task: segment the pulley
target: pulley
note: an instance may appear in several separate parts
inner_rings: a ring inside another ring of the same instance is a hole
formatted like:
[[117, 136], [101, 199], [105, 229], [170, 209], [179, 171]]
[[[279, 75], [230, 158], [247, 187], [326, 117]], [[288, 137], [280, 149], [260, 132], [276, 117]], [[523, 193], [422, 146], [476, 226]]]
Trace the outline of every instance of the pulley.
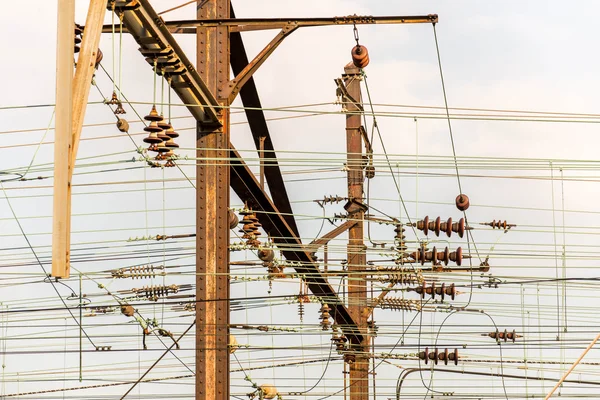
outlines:
[[369, 63], [369, 58], [368, 51], [366, 47], [361, 45], [357, 45], [352, 48], [351, 54], [353, 63], [357, 68], [365, 68]]
[[468, 196], [464, 194], [459, 194], [456, 198], [455, 202], [458, 209], [459, 210], [464, 212], [465, 211], [469, 208], [470, 204]]

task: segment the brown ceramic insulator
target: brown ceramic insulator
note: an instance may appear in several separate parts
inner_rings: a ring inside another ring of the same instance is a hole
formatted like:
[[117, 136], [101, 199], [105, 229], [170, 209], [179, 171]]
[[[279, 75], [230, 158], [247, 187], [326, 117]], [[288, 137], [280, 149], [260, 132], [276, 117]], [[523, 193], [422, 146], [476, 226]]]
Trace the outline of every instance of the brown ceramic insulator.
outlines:
[[457, 233], [460, 238], [463, 238], [465, 231], [466, 227], [464, 218], [461, 218], [459, 221], [452, 224], [452, 231]]
[[464, 194], [460, 194], [456, 197], [455, 204], [456, 202], [456, 207], [461, 211], [465, 211], [469, 208], [470, 204], [468, 196]]
[[[144, 142], [153, 145], [157, 144], [162, 142], [162, 140], [158, 138], [156, 133], [155, 132], [151, 132], [147, 137], [143, 139]], [[150, 151], [155, 151], [157, 150], [153, 149], [149, 148]]]
[[458, 247], [456, 251], [451, 253], [450, 253], [449, 257], [451, 261], [455, 262], [457, 266], [461, 266], [463, 258], [463, 252], [461, 247]]
[[368, 49], [364, 46], [358, 45], [352, 48], [351, 54], [353, 63], [356, 67], [361, 68], [365, 68], [369, 63]]
[[375, 176], [375, 167], [372, 165], [368, 165], [365, 169], [365, 175], [367, 179], [373, 179]]
[[429, 361], [429, 352], [428, 347], [425, 347], [425, 350], [420, 352], [419, 351], [418, 358], [424, 361], [427, 365]]
[[429, 359], [433, 361], [436, 366], [438, 364], [439, 356], [439, 350], [436, 348], [433, 353], [429, 353]]
[[443, 363], [446, 365], [448, 364], [449, 356], [449, 352], [448, 348], [445, 348], [444, 352], [439, 354], [439, 359], [445, 362]]
[[160, 115], [162, 119], [157, 123], [158, 126], [165, 131], [172, 128], [172, 126], [165, 120], [163, 115], [162, 114]]
[[105, 103], [111, 105], [116, 105], [120, 103], [120, 102], [115, 91], [113, 91], [111, 97], [112, 98]]
[[450, 216], [447, 221], [443, 223], [442, 224], [441, 230], [446, 233], [447, 237], [450, 237], [452, 233], [452, 219]]
[[429, 229], [434, 231], [435, 235], [438, 236], [439, 236], [440, 231], [441, 227], [441, 218], [439, 217], [437, 217], [435, 221], [429, 223]]
[[432, 282], [430, 287], [426, 287], [425, 290], [426, 293], [432, 297], [432, 299], [435, 299], [436, 290], [436, 286], [435, 282]]
[[99, 65], [103, 58], [103, 53], [98, 47], [95, 63], [95, 68], [97, 69]]
[[147, 132], [158, 133], [158, 132], [162, 132], [162, 129], [158, 127], [156, 121], [152, 121], [149, 125], [144, 127], [143, 130]]
[[458, 365], [458, 361], [459, 357], [458, 349], [455, 348], [453, 352], [448, 355], [449, 360], [454, 361], [454, 364], [457, 365]]
[[165, 135], [166, 134], [172, 138], [174, 139], [180, 136], [179, 133], [178, 133], [174, 130], [172, 126], [170, 128], [165, 131]]
[[239, 219], [233, 210], [229, 210], [228, 212], [229, 224], [230, 229], [235, 229], [239, 223]]
[[135, 310], [132, 306], [128, 305], [125, 305], [121, 306], [121, 313], [128, 317], [130, 317], [134, 316], [135, 312]]
[[165, 142], [165, 146], [170, 149], [179, 148], [179, 146], [174, 140], [172, 137], [168, 137], [170, 138]]
[[75, 24], [74, 30], [74, 34], [79, 36], [83, 34], [83, 27], [81, 25], [77, 24]]
[[163, 119], [158, 113], [156, 109], [155, 105], [153, 105], [150, 113], [143, 118], [147, 121], [152, 121], [157, 122], [162, 120]]
[[129, 128], [129, 124], [127, 120], [120, 118], [119, 118], [116, 124], [118, 130], [125, 133], [128, 132]]
[[161, 139], [164, 142], [166, 142], [171, 139], [170, 136], [166, 135], [164, 131], [164, 130], [159, 131], [161, 132], [157, 132], [157, 137]]
[[271, 249], [260, 249], [257, 253], [259, 259], [264, 262], [270, 262], [274, 260], [274, 255], [275, 257], [274, 251]]
[[427, 216], [422, 220], [417, 222], [417, 226], [416, 224], [417, 229], [422, 230], [426, 236], [428, 234], [429, 224], [429, 217]]
[[437, 258], [439, 261], [443, 261], [445, 265], [449, 265], [448, 264], [450, 260], [450, 252], [447, 246], [446, 246], [444, 250], [444, 251], [437, 253]]
[[116, 109], [114, 110], [114, 114], [117, 115], [126, 114], [126, 112], [124, 108], [123, 107], [121, 102], [120, 101], [117, 105]]
[[437, 257], [436, 248], [434, 247], [432, 251], [429, 251], [425, 253], [425, 259], [426, 261], [430, 261], [435, 265], [437, 262]]
[[[157, 150], [159, 153], [165, 153], [170, 151], [170, 149], [166, 147], [164, 142], [161, 139], [161, 142], [156, 144]], [[160, 140], [160, 133], [157, 134]]]

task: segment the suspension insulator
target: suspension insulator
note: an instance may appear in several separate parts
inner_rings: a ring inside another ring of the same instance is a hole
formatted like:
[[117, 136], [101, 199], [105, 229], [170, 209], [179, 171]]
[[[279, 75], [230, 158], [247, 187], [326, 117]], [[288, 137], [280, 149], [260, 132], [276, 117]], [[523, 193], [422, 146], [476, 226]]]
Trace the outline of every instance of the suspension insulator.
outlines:
[[320, 314], [319, 319], [321, 320], [320, 325], [322, 326], [322, 330], [328, 330], [331, 324], [330, 320], [329, 319], [331, 316], [329, 312], [331, 309], [327, 304], [323, 304], [321, 308], [320, 309]]
[[455, 284], [453, 283], [447, 288], [444, 282], [440, 288], [436, 286], [435, 282], [431, 282], [431, 286], [427, 286], [426, 282], [423, 282], [421, 285], [414, 288], [408, 288], [407, 291], [413, 291], [420, 294], [421, 298], [425, 298], [425, 294], [430, 295], [433, 300], [437, 294], [443, 300], [445, 296], [449, 296], [453, 301], [458, 293]]
[[135, 288], [131, 290], [139, 297], [144, 297], [151, 301], [158, 301], [159, 298], [168, 296], [170, 294], [179, 293], [180, 286], [174, 284], [169, 286], [145, 286], [141, 288]]
[[228, 211], [229, 221], [229, 225], [230, 229], [235, 229], [239, 223], [239, 219], [235, 213], [231, 210]]
[[358, 45], [353, 47], [351, 52], [353, 64], [358, 68], [365, 68], [369, 63], [369, 58], [368, 51], [366, 47], [361, 45]]
[[412, 300], [397, 298], [386, 297], [381, 301], [379, 305], [382, 309], [386, 309], [398, 311], [420, 311], [420, 305], [417, 301]]
[[430, 221], [428, 215], [422, 220], [413, 225], [418, 229], [423, 231], [426, 236], [430, 232], [428, 231], [433, 231], [436, 236], [440, 236], [440, 232], [444, 232], [449, 238], [453, 232], [458, 234], [461, 239], [464, 236], [465, 230], [471, 229], [466, 226], [464, 218], [462, 218], [457, 222], [453, 223], [452, 218], [448, 218], [447, 222], [442, 222], [440, 217], [437, 217], [435, 221]]
[[504, 340], [504, 342], [506, 342], [510, 339], [513, 343], [515, 342], [517, 338], [521, 338], [522, 336], [523, 335], [518, 335], [514, 329], [513, 330], [512, 332], [508, 332], [506, 329], [502, 332], [501, 332], [497, 330], [495, 332], [491, 332], [487, 334], [482, 334], [482, 336], [488, 336], [491, 338], [496, 339], [496, 341]]
[[507, 230], [511, 228], [517, 226], [514, 224], [509, 224], [505, 219], [504, 221], [498, 220], [499, 221], [494, 220], [491, 222], [487, 223], [483, 223], [483, 225], [486, 225], [491, 227], [494, 229], [502, 229]]
[[469, 208], [470, 204], [470, 202], [468, 196], [464, 194], [460, 194], [456, 197], [455, 204], [456, 202], [456, 207], [461, 211], [465, 211]]
[[431, 360], [437, 365], [439, 361], [443, 361], [446, 366], [449, 361], [453, 361], [455, 365], [458, 365], [459, 354], [456, 348], [451, 352], [447, 347], [441, 351], [436, 348], [432, 353], [429, 350], [427, 346], [424, 351], [419, 352], [418, 358], [422, 360], [427, 364]]

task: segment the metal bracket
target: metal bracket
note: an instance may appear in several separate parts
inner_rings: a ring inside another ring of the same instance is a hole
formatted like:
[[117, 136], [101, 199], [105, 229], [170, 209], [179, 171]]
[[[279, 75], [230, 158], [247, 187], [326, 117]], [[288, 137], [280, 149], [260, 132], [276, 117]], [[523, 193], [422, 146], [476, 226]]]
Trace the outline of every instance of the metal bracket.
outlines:
[[219, 90], [219, 97], [228, 99], [228, 104], [232, 104], [235, 98], [241, 89], [248, 81], [258, 69], [282, 42], [286, 37], [296, 30], [299, 26], [295, 24], [291, 23], [283, 27], [283, 28], [271, 41], [236, 77], [220, 87]]
[[352, 97], [348, 92], [346, 86], [341, 78], [335, 78], [334, 81], [338, 87], [338, 94], [343, 98], [341, 99], [345, 99], [348, 101], [341, 100], [345, 102], [352, 103], [361, 113], [365, 111], [364, 110], [362, 103], [361, 103]]

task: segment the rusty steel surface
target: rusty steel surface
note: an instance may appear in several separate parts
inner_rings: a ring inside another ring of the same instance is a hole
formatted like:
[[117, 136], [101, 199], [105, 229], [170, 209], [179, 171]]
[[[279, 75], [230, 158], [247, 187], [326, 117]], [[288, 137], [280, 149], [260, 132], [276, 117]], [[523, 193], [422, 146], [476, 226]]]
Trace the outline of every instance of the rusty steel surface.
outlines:
[[[348, 307], [350, 315], [358, 324], [359, 331], [363, 334], [363, 340], [358, 344], [354, 344], [350, 349], [356, 351], [355, 361], [350, 365], [350, 400], [367, 400], [369, 396], [369, 358], [362, 355], [369, 352], [369, 345], [370, 337], [366, 334], [368, 314], [364, 310], [368, 308], [367, 301], [367, 281], [365, 280], [366, 254], [364, 242], [364, 230], [363, 226], [365, 207], [361, 207], [363, 198], [362, 137], [360, 130], [361, 124], [361, 110], [357, 104], [351, 103], [346, 105], [349, 112], [346, 116], [347, 164], [348, 203], [345, 208], [348, 212], [348, 219], [357, 222], [348, 229], [349, 242], [347, 250], [348, 270], [355, 278], [348, 285]], [[344, 69], [343, 79], [348, 95], [354, 99], [361, 99], [361, 90], [360, 86], [361, 78], [360, 70], [350, 63]]]
[[[277, 158], [266, 121], [254, 79], [250, 77], [240, 91], [240, 97], [245, 108], [246, 117], [257, 149], [261, 148], [261, 140], [263, 149], [262, 162], [266, 182], [270, 189], [272, 201], [278, 210], [284, 215], [283, 217], [296, 237], [300, 235], [298, 230]], [[249, 63], [241, 34], [239, 32], [230, 34], [231, 66], [234, 74], [238, 75]], [[230, 17], [235, 17], [232, 7]]]
[[223, 26], [235, 28], [241, 31], [246, 30], [250, 30], [281, 29], [287, 25], [291, 24], [302, 27], [337, 25], [387, 24], [428, 23], [438, 23], [438, 18], [437, 14], [428, 14], [430, 15], [406, 16], [363, 16], [353, 15], [336, 17], [296, 18], [224, 18], [171, 21], [165, 22], [165, 25], [170, 28], [187, 28], [201, 26], [206, 27]]
[[340, 299], [338, 295], [314, 262], [312, 255], [301, 242], [268, 196], [260, 187], [259, 183], [252, 172], [232, 145], [230, 145], [230, 156], [231, 168], [230, 181], [231, 187], [242, 201], [246, 201], [251, 209], [262, 212], [256, 214], [262, 227], [282, 249], [283, 256], [289, 261], [299, 263], [293, 265], [298, 274], [305, 274], [308, 287], [310, 291], [332, 307], [331, 315], [351, 342], [357, 344], [363, 342], [363, 336], [356, 322]]
[[[205, 81], [201, 79], [196, 69], [179, 46], [162, 20], [151, 6], [149, 0], [138, 0], [135, 6], [126, 6], [126, 2], [121, 0], [116, 2], [116, 10], [123, 13], [123, 21], [124, 31], [130, 33], [140, 46], [140, 51], [144, 56], [162, 54], [168, 54], [170, 62], [177, 61], [178, 68], [165, 66], [165, 71], [165, 76], [169, 75], [171, 79], [171, 87], [188, 107], [192, 115], [198, 120], [208, 124], [218, 124], [217, 109], [218, 104], [213, 93], [217, 92], [209, 90]], [[103, 32], [112, 32], [112, 25], [103, 26]]]
[[[197, 187], [196, 301], [197, 322], [196, 333], [196, 384], [195, 399], [200, 400], [228, 400], [230, 387], [229, 382], [229, 299], [230, 295], [229, 276], [229, 168], [228, 163], [229, 131], [230, 127], [228, 101], [217, 95], [218, 103], [224, 107], [218, 114], [219, 127], [198, 121], [197, 132]], [[218, 87], [229, 80], [229, 34], [226, 27], [197, 28], [197, 69], [201, 78], [206, 84], [211, 93], [218, 93]], [[198, 18], [229, 18], [230, 0], [215, 0], [204, 5], [198, 12]]]

